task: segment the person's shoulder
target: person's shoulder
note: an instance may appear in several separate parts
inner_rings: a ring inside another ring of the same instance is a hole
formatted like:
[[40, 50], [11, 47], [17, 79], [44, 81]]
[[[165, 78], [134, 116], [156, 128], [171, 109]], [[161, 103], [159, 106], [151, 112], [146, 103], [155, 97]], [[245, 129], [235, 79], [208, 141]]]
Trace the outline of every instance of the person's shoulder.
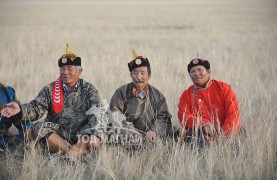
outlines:
[[128, 87], [131, 87], [131, 83], [127, 83], [127, 84], [122, 85], [117, 88], [116, 91], [122, 92], [126, 92]]
[[7, 84], [1, 83], [0, 82], [0, 86], [1, 88], [5, 88], [5, 89], [14, 91], [14, 88], [10, 86], [5, 85]]
[[194, 87], [194, 85], [190, 85], [189, 87], [182, 92], [182, 95], [185, 95], [189, 93], [190, 91], [191, 93]]
[[15, 91], [13, 87], [9, 86], [7, 86], [1, 83], [1, 91], [0, 89], [1, 102], [4, 100], [1, 98], [5, 97], [12, 101], [14, 101], [15, 95]]
[[13, 94], [14, 96], [15, 92], [15, 91], [13, 87], [9, 86], [5, 85], [7, 84], [0, 83], [0, 85], [2, 89], [6, 89], [6, 90], [9, 94]]
[[212, 84], [214, 84], [223, 89], [228, 88], [232, 87], [229, 85], [231, 84], [225, 83], [227, 82], [220, 81], [213, 79], [212, 82]]
[[78, 80], [81, 81], [82, 81], [83, 87], [85, 87], [92, 90], [98, 91], [96, 87], [91, 83], [82, 79]]
[[54, 81], [52, 82], [47, 84], [42, 87], [42, 90], [46, 90], [47, 91], [52, 90], [53, 84], [56, 82]]
[[123, 98], [127, 97], [127, 96], [129, 89], [131, 92], [132, 83], [129, 83], [125, 84], [117, 88], [114, 93], [112, 97], [119, 97]]
[[147, 85], [152, 89], [152, 91], [155, 93], [163, 94], [162, 93], [159, 89], [154, 86], [150, 84]]
[[159, 97], [160, 98], [164, 98], [165, 97], [163, 93], [158, 89], [152, 85], [150, 84], [148, 84], [148, 86], [151, 90], [150, 93], [152, 91], [154, 95]]
[[14, 88], [10, 86], [6, 86], [5, 88], [9, 91], [7, 92], [11, 92], [15, 93], [15, 92]]

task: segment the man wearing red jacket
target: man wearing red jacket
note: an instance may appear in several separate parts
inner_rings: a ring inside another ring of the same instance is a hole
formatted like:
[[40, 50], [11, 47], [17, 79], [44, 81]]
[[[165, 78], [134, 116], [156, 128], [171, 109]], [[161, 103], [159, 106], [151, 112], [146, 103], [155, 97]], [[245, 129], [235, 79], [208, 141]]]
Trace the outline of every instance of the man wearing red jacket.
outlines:
[[235, 136], [241, 131], [240, 114], [239, 106], [234, 92], [229, 84], [211, 79], [210, 61], [200, 58], [195, 58], [188, 64], [187, 69], [192, 80], [193, 85], [183, 92], [180, 98], [179, 105], [178, 115], [181, 125], [186, 129], [185, 140], [187, 142], [191, 142], [196, 138], [200, 147], [204, 147], [205, 145], [215, 141], [218, 139], [219, 135], [226, 136]]

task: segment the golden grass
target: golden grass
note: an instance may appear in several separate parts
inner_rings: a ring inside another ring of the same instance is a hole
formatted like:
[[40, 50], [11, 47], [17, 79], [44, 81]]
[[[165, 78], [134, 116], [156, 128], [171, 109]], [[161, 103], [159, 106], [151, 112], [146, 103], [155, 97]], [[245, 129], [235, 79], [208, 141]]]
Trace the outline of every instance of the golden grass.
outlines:
[[239, 145], [240, 152], [236, 153], [230, 144], [223, 144], [211, 148], [202, 154], [181, 144], [165, 145], [159, 142], [156, 147], [144, 151], [132, 152], [127, 152], [119, 148], [111, 148], [103, 147], [94, 161], [88, 164], [68, 164], [58, 161], [51, 161], [49, 156], [43, 155], [38, 151], [25, 152], [23, 156], [13, 155], [3, 159], [0, 163], [2, 168], [0, 172], [2, 179], [127, 179], [272, 179], [277, 178], [277, 112], [277, 79], [276, 75], [277, 65], [276, 43], [277, 39], [277, 4], [274, 0], [260, 1], [251, 0], [243, 1], [160, 1], [156, 0], [151, 2], [143, 1], [92, 1], [48, 2], [14, 1], [10, 2], [0, 1], [0, 54], [1, 64], [0, 69], [1, 81], [14, 87], [21, 102], [28, 102], [33, 99], [44, 85], [55, 80], [58, 76], [57, 60], [65, 51], [65, 43], [70, 42], [73, 52], [81, 56], [84, 70], [82, 77], [86, 80], [92, 82], [98, 89], [102, 99], [110, 99], [116, 88], [130, 81], [127, 64], [132, 58], [131, 50], [136, 49], [138, 54], [144, 55], [149, 58], [153, 72], [150, 83], [162, 91], [166, 97], [172, 114], [174, 124], [178, 126], [177, 111], [177, 105], [182, 91], [192, 85], [186, 69], [189, 60], [195, 57], [197, 52], [211, 61], [213, 78], [230, 83], [237, 95], [240, 105], [242, 117], [242, 123], [248, 133], [248, 140], [243, 144]]

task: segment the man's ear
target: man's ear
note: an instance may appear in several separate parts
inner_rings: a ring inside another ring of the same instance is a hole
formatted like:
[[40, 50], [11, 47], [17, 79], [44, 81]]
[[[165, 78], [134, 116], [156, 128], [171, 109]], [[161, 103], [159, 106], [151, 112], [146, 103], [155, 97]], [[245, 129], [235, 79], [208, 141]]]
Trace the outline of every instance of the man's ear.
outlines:
[[80, 76], [83, 70], [81, 67], [79, 70], [79, 76]]
[[149, 79], [151, 77], [151, 73], [148, 73]]
[[209, 70], [207, 71], [209, 75], [209, 79], [211, 76], [211, 69], [207, 69]]

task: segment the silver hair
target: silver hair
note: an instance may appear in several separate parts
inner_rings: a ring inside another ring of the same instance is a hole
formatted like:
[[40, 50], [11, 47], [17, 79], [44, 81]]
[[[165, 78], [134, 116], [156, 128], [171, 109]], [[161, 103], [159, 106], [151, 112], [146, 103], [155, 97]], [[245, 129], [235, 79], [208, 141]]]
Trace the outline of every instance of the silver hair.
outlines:
[[76, 67], [76, 71], [77, 69], [80, 73], [82, 71], [82, 67], [80, 66], [74, 66]]

